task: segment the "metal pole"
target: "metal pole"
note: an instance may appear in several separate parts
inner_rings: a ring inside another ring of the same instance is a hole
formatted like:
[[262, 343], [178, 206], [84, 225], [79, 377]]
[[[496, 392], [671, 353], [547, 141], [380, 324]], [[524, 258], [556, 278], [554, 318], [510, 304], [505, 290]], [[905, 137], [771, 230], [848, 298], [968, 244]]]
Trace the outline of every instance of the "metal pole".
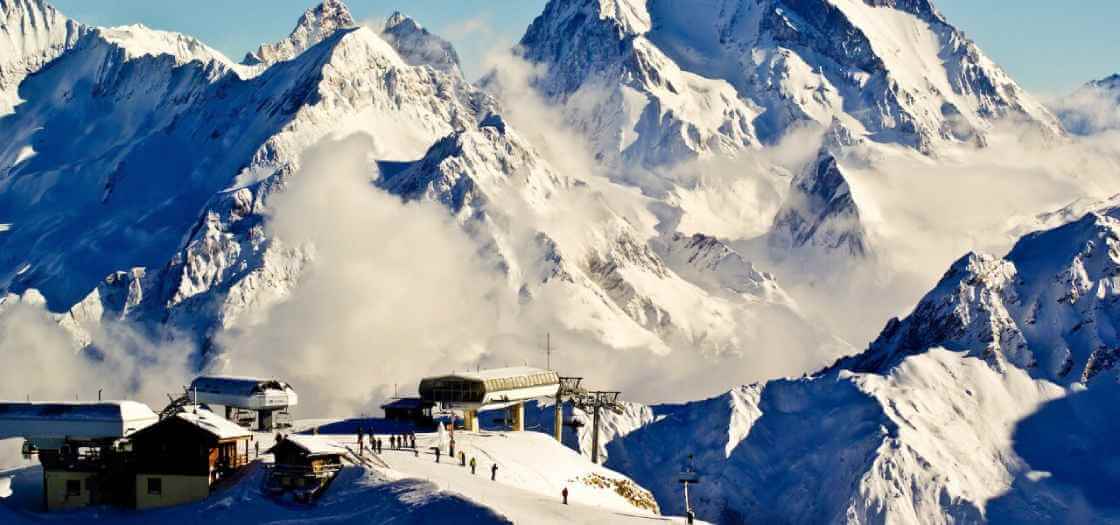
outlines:
[[599, 464], [599, 437], [600, 415], [600, 404], [597, 399], [594, 406], [593, 425], [592, 448], [592, 463]]
[[694, 521], [694, 515], [692, 511], [689, 499], [688, 486], [689, 485], [688, 481], [683, 482], [684, 488], [684, 493], [686, 513], [687, 519], [687, 523], [692, 524]]

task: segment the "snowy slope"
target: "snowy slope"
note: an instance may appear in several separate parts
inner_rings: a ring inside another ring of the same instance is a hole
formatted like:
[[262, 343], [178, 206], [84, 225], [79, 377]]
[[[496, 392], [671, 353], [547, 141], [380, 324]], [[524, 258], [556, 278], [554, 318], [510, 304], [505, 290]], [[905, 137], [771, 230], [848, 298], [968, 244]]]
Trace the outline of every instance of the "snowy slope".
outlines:
[[[458, 433], [456, 439], [458, 449], [477, 459], [479, 467], [475, 476], [456, 459], [447, 457], [446, 442], [442, 445], [444, 456], [437, 464], [430, 448], [441, 444], [436, 434], [418, 434], [416, 442], [422, 453], [417, 456], [410, 450], [391, 451], [387, 444], [381, 456], [366, 455], [366, 463], [347, 466], [314, 505], [307, 506], [269, 499], [263, 492], [264, 465], [254, 464], [246, 475], [223, 487], [204, 502], [142, 512], [108, 508], [83, 510], [50, 516], [52, 521], [76, 524], [98, 519], [124, 523], [196, 523], [202, 520], [215, 523], [278, 523], [309, 520], [334, 523], [433, 523], [453, 516], [458, 523], [662, 523], [683, 521], [680, 517], [661, 516], [649, 493], [622, 475], [592, 463], [540, 433], [483, 432], [475, 434]], [[7, 524], [36, 523], [43, 518], [36, 510], [42, 477], [39, 466], [1, 473], [6, 477], [14, 474], [12, 498], [0, 499], [0, 514]], [[356, 435], [327, 434], [304, 438], [358, 452]], [[570, 505], [561, 504], [560, 490], [568, 487]], [[268, 434], [258, 434], [264, 451], [273, 438]], [[492, 464], [500, 466], [494, 483], [489, 478]], [[272, 457], [265, 454], [262, 461], [271, 463]]]
[[75, 45], [88, 29], [77, 22], [69, 19], [43, 0], [1, 0], [0, 5], [0, 116], [8, 114], [19, 101], [18, 87], [24, 78]]
[[[1120, 271], [1120, 209], [1112, 208], [1059, 227], [1025, 236], [1004, 259], [972, 254], [961, 259], [905, 320], [892, 320], [869, 349], [811, 377], [746, 386], [718, 397], [683, 405], [636, 407], [620, 415], [608, 414], [609, 438], [607, 464], [650, 488], [665, 510], [679, 510], [679, 491], [672, 481], [674, 472], [693, 453], [706, 481], [695, 488], [701, 517], [721, 523], [776, 522], [809, 523], [918, 523], [1055, 521], [1075, 514], [1088, 522], [1115, 523], [1120, 517], [1120, 500], [1098, 487], [1116, 483], [1117, 453], [1109, 435], [1117, 425], [1105, 415], [1120, 397], [1120, 362], [1115, 355], [1115, 280]], [[1076, 457], [1089, 457], [1101, 467], [1075, 467]], [[586, 451], [590, 440], [581, 434], [578, 446]]]
[[858, 134], [880, 142], [903, 144], [931, 154], [941, 142], [983, 143], [985, 133], [996, 120], [1007, 117], [1030, 122], [1054, 136], [1062, 133], [1055, 118], [1021, 89], [927, 1], [891, 3], [850, 0], [709, 0], [687, 3], [676, 0], [583, 0], [576, 2], [551, 2], [521, 40], [526, 59], [550, 68], [537, 85], [551, 99], [569, 104], [571, 122], [591, 136], [600, 154], [623, 157], [647, 165], [662, 165], [693, 156], [734, 152], [761, 142], [774, 143], [791, 129], [807, 122], [827, 127], [835, 118]]

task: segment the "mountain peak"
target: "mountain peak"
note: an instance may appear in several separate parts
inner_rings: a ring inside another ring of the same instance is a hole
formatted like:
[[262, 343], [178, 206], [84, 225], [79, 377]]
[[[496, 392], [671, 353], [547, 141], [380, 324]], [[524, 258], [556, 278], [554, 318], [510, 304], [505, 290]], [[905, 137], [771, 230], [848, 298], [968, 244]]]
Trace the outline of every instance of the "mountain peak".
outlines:
[[426, 65], [445, 73], [462, 76], [459, 57], [451, 43], [430, 32], [413, 19], [397, 11], [387, 19], [380, 35], [391, 44], [407, 63], [415, 66]]
[[288, 37], [273, 44], [265, 44], [259, 47], [257, 51], [247, 54], [243, 61], [245, 65], [270, 64], [291, 59], [340, 30], [353, 27], [357, 25], [348, 7], [340, 0], [324, 0], [322, 3], [305, 11]]

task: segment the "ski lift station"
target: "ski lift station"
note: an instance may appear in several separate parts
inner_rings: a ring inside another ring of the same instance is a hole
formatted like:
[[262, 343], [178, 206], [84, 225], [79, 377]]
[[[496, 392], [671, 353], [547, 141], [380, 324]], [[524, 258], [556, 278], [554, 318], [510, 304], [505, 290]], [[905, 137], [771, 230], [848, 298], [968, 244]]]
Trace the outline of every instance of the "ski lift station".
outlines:
[[72, 402], [64, 403], [8, 402], [0, 403], [0, 439], [19, 437], [24, 437], [34, 446], [41, 449], [56, 448], [66, 440], [118, 439], [126, 437], [139, 430], [156, 423], [159, 418], [149, 407], [141, 403], [130, 401], [107, 401], [103, 402]]
[[524, 401], [556, 396], [560, 385], [560, 378], [556, 372], [532, 367], [510, 367], [506, 368], [456, 373], [448, 375], [424, 378], [419, 384], [419, 392], [422, 400], [433, 403], [446, 409], [460, 409], [464, 411], [464, 426], [467, 431], [479, 430], [478, 413], [482, 411], [510, 408], [513, 430], [524, 431]]
[[272, 430], [280, 426], [289, 418], [288, 408], [298, 404], [298, 396], [294, 389], [285, 382], [273, 379], [225, 376], [203, 376], [195, 379], [190, 385], [189, 392], [193, 398], [193, 402], [226, 407], [226, 418], [241, 423], [251, 424], [255, 418], [259, 430], [265, 431]]
[[58, 402], [40, 403], [0, 402], [0, 439], [24, 438], [23, 453], [27, 456], [38, 453], [43, 467], [43, 505], [46, 510], [70, 509], [89, 505], [121, 503], [129, 498], [117, 459], [123, 456], [125, 439], [136, 433], [157, 423], [159, 419], [148, 406], [132, 401], [110, 402]]

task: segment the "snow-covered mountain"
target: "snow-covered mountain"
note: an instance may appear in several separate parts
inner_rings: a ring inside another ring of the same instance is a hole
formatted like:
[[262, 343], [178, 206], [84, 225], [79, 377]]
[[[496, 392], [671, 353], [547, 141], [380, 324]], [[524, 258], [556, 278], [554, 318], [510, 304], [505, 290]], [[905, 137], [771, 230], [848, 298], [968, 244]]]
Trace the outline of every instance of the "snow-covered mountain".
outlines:
[[[461, 78], [453, 48], [406, 17], [395, 14], [381, 31], [354, 25], [345, 6], [332, 0], [305, 12], [289, 39], [262, 47], [255, 65], [236, 64], [191, 37], [134, 26], [91, 30], [79, 43], [22, 84], [33, 96], [0, 125], [10, 139], [0, 150], [0, 223], [8, 225], [0, 238], [0, 287], [19, 296], [31, 290], [85, 342], [80, 325], [107, 319], [130, 319], [150, 328], [169, 328], [201, 341], [204, 353], [213, 349], [213, 336], [287, 298], [314, 259], [314, 249], [285, 243], [266, 228], [270, 200], [299, 172], [301, 154], [322, 139], [363, 131], [373, 138], [371, 156], [382, 164], [380, 187], [407, 200], [425, 200], [445, 206], [507, 281], [510, 294], [529, 312], [538, 303], [567, 311], [542, 314], [608, 348], [694, 352], [747, 367], [741, 353], [785, 332], [796, 334], [794, 347], [814, 350], [803, 356], [791, 351], [788, 372], [819, 365], [847, 348], [805, 320], [776, 280], [714, 237], [686, 243], [683, 236], [661, 238], [646, 198], [617, 190], [609, 181], [560, 173], [502, 118], [496, 101]], [[85, 134], [73, 141], [73, 122], [81, 120]]]
[[1026, 120], [1053, 136], [1062, 133], [1055, 117], [1029, 96], [927, 0], [888, 2], [853, 0], [707, 0], [699, 3], [674, 0], [556, 0], [535, 20], [521, 41], [523, 56], [549, 68], [536, 84], [553, 101], [568, 103], [570, 121], [593, 138], [597, 152], [609, 158], [620, 157], [649, 166], [675, 162], [687, 157], [730, 153], [762, 143], [773, 143], [799, 124], [830, 125], [834, 118], [855, 134], [880, 142], [904, 144], [930, 154], [942, 142], [983, 143], [985, 133], [997, 118]]
[[1064, 126], [1069, 132], [1078, 135], [1091, 135], [1107, 131], [1120, 130], [1120, 73], [1106, 78], [1090, 82], [1073, 93], [1053, 103], [1054, 110]]
[[[458, 77], [407, 65], [393, 48], [368, 28], [338, 30], [300, 55], [251, 73], [189, 37], [132, 26], [88, 31], [75, 46], [22, 84], [31, 98], [0, 123], [6, 140], [0, 155], [0, 196], [6, 225], [0, 259], [3, 288], [18, 293], [30, 288], [41, 289], [53, 311], [64, 311], [81, 302], [101, 302], [96, 290], [105, 278], [122, 271], [145, 282], [136, 290], [148, 290], [136, 315], [203, 334], [233, 322], [240, 312], [283, 295], [308, 257], [265, 236], [262, 224], [266, 200], [297, 167], [302, 151], [328, 133], [365, 131], [378, 137], [376, 153], [384, 158], [416, 158], [439, 137], [468, 126], [493, 102]], [[290, 40], [303, 42], [309, 28], [301, 23]], [[81, 122], [82, 140], [74, 140], [74, 122]]]
[[[1118, 458], [1110, 435], [1117, 427], [1109, 413], [1120, 397], [1120, 368], [1115, 331], [1117, 285], [1120, 274], [1120, 208], [1111, 208], [1062, 226], [1024, 236], [1004, 259], [974, 253], [961, 258], [906, 319], [891, 321], [865, 352], [845, 359], [811, 377], [745, 386], [708, 400], [679, 405], [628, 408], [623, 414], [608, 414], [608, 464], [650, 488], [666, 510], [679, 510], [681, 497], [673, 473], [694, 454], [704, 482], [692, 489], [702, 518], [722, 523], [866, 523], [1055, 522], [1075, 515], [1085, 522], [1114, 523], [1120, 520], [1120, 499], [1100, 487], [1120, 481], [1114, 467]], [[580, 435], [579, 446], [586, 451], [590, 438]], [[1088, 461], [1100, 466], [1072, 466]]]

